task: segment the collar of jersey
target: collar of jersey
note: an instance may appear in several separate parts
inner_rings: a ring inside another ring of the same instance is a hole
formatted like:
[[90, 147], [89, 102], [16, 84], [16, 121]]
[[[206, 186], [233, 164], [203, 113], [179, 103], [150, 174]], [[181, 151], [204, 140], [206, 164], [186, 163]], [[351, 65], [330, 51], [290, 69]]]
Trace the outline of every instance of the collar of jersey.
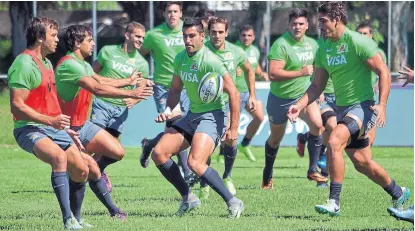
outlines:
[[136, 49], [134, 53], [130, 55], [130, 53], [126, 52], [128, 53], [124, 52], [123, 48], [123, 44], [120, 44], [118, 47], [123, 55], [124, 55], [128, 58], [135, 58], [138, 52]]

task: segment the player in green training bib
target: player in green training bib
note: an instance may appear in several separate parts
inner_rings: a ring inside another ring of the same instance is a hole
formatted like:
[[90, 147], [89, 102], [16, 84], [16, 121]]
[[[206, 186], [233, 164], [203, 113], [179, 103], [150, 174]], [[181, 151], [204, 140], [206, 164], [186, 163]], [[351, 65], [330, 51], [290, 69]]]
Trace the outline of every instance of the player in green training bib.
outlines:
[[[183, 25], [183, 39], [186, 49], [177, 55], [174, 62], [174, 73], [172, 83], [168, 93], [167, 108], [173, 108], [179, 103], [180, 93], [184, 86], [187, 90], [190, 102], [190, 110], [185, 116], [168, 127], [160, 141], [156, 146], [152, 154], [152, 158], [158, 168], [163, 175], [180, 193], [182, 197], [182, 201], [176, 215], [182, 216], [200, 205], [200, 199], [192, 193], [190, 188], [181, 175], [178, 166], [171, 158], [174, 154], [186, 149], [191, 145], [188, 162], [193, 172], [212, 187], [223, 199], [227, 205], [230, 218], [239, 218], [244, 208], [243, 202], [232, 195], [215, 170], [208, 166], [206, 162], [223, 136], [227, 143], [232, 143], [238, 138], [237, 132], [239, 120], [239, 94], [226, 68], [216, 55], [203, 45], [205, 35], [200, 18], [186, 18]], [[208, 72], [215, 72], [223, 77], [223, 91], [229, 95], [230, 121], [230, 128], [225, 132], [228, 118], [225, 98], [222, 94], [219, 100], [209, 103], [204, 103], [199, 99], [198, 88], [201, 80]], [[170, 114], [166, 112], [159, 115], [155, 121], [164, 122], [170, 118]]]
[[[238, 146], [238, 150], [244, 153], [247, 158], [252, 161], [255, 161], [255, 158], [251, 150], [249, 145], [252, 139], [256, 133], [259, 127], [264, 119], [264, 107], [261, 101], [257, 101], [257, 107], [255, 111], [251, 112], [245, 105], [247, 105], [247, 101], [249, 96], [248, 87], [244, 78], [244, 74], [240, 68], [237, 69], [236, 85], [241, 95], [241, 109], [245, 108], [245, 110], [254, 118], [247, 127], [245, 136], [242, 141]], [[255, 35], [254, 28], [250, 25], [244, 25], [239, 32], [239, 40], [235, 44], [243, 49], [248, 57], [248, 60], [252, 68], [255, 72], [256, 76], [258, 76], [265, 81], [268, 81], [268, 76], [266, 72], [263, 72], [259, 64], [260, 53], [257, 47], [252, 44], [255, 39]]]
[[[108, 45], [103, 47], [99, 52], [98, 57], [93, 66], [94, 72], [99, 74], [100, 76], [115, 79], [126, 79], [131, 78], [131, 74], [135, 71], [140, 72], [142, 77], [148, 79], [149, 75], [149, 68], [148, 63], [141, 55], [138, 51], [142, 44], [145, 34], [145, 30], [144, 26], [136, 22], [132, 22], [127, 25], [125, 33], [125, 39], [123, 44], [115, 45]], [[91, 121], [92, 122], [104, 128], [117, 139], [121, 133], [128, 116], [128, 110], [141, 101], [140, 99], [126, 99], [116, 98], [96, 97], [92, 104]], [[128, 90], [133, 89], [134, 86], [129, 85], [122, 88]], [[145, 81], [147, 85], [151, 85], [152, 81]]]
[[[228, 22], [225, 18], [215, 17], [209, 20], [208, 27], [210, 37], [210, 41], [205, 42], [205, 46], [210, 49], [210, 51], [217, 55], [219, 59], [224, 64], [235, 83], [236, 80], [236, 71], [239, 66], [245, 73], [244, 81], [248, 82], [249, 88], [249, 92], [247, 106], [251, 111], [255, 111], [257, 102], [255, 94], [255, 77], [254, 72], [251, 67], [247, 56], [243, 50], [235, 45], [225, 40], [228, 34]], [[221, 143], [219, 154], [224, 156], [225, 169], [223, 175], [223, 179], [225, 184], [234, 196], [236, 193], [236, 189], [231, 178], [231, 173], [237, 153], [237, 143], [236, 141], [231, 144]], [[209, 194], [206, 182], [202, 180], [201, 182], [200, 197], [206, 200]], [[227, 95], [224, 95], [226, 102], [228, 102]]]
[[[94, 159], [81, 153], [68, 133], [73, 131], [69, 129], [70, 117], [62, 113], [57, 97], [53, 68], [46, 56], [55, 52], [58, 42], [58, 23], [52, 19], [45, 17], [35, 17], [28, 21], [26, 32], [27, 48], [13, 62], [7, 74], [10, 93], [10, 105], [13, 116], [14, 124], [13, 134], [18, 145], [23, 149], [51, 167], [50, 181], [60, 207], [62, 219], [65, 229], [78, 230], [88, 225], [72, 215], [72, 204], [77, 202], [71, 199], [70, 182], [85, 182], [88, 177], [88, 167], [84, 160], [89, 159], [93, 166]], [[55, 202], [48, 202], [52, 206], [56, 206]], [[33, 201], [40, 199], [35, 196]], [[33, 180], [29, 176], [28, 181]]]
[[[268, 97], [267, 106], [267, 110], [269, 118], [271, 134], [265, 143], [265, 166], [263, 172], [262, 189], [273, 189], [272, 179], [274, 162], [281, 142], [284, 136], [288, 119], [286, 114], [290, 105], [295, 104], [298, 100], [305, 92], [310, 83], [310, 78], [313, 73], [313, 66], [315, 54], [318, 47], [317, 42], [304, 34], [308, 29], [308, 12], [304, 9], [295, 8], [289, 13], [288, 27], [288, 31], [274, 42], [271, 48], [268, 56], [269, 64], [269, 78], [271, 82], [271, 89]], [[310, 131], [308, 142], [309, 161], [309, 165], [307, 173], [307, 178], [317, 182], [317, 184], [327, 182], [327, 177], [322, 176], [317, 167], [317, 162], [321, 151], [322, 139], [321, 135], [324, 130], [321, 119], [320, 109], [318, 105], [315, 101], [307, 107], [301, 114], [301, 119], [308, 124]], [[297, 150], [298, 154], [302, 157], [304, 156], [304, 145], [301, 149]]]
[[[345, 167], [343, 156], [344, 149], [358, 171], [380, 186], [391, 196], [394, 207], [400, 208], [410, 198], [410, 192], [408, 188], [398, 186], [381, 166], [372, 159], [372, 153], [367, 134], [376, 125], [383, 127], [386, 121], [386, 104], [390, 89], [390, 73], [380, 54], [376, 43], [371, 39], [347, 28], [347, 14], [346, 10], [341, 2], [329, 2], [321, 5], [318, 9], [318, 17], [319, 25], [325, 32], [327, 40], [320, 44], [315, 61], [316, 70], [314, 80], [304, 96], [295, 104], [290, 107], [287, 115], [291, 121], [295, 121], [301, 110], [318, 98], [324, 89], [328, 78], [332, 78], [338, 108], [337, 115], [338, 124], [330, 135], [328, 145], [329, 170], [331, 179], [329, 200], [324, 204], [315, 206], [315, 210], [319, 213], [335, 216], [340, 215], [340, 206], [339, 201], [344, 177]], [[379, 77], [380, 92], [379, 97], [379, 103], [375, 104], [371, 78], [374, 70]]]
[[[359, 24], [356, 30], [357, 30], [357, 32], [370, 38], [371, 39], [373, 39], [372, 29], [370, 25], [364, 22], [363, 22]], [[379, 90], [378, 83], [378, 78], [379, 78], [376, 73], [372, 71], [372, 86], [374, 90], [375, 95], [377, 95]], [[376, 126], [374, 126], [373, 129], [370, 130], [368, 134], [370, 142], [370, 146], [372, 146], [375, 140], [376, 136]], [[380, 52], [385, 63], [387, 63], [386, 55], [385, 54], [383, 50], [379, 48], [379, 52]]]
[[[92, 28], [82, 25], [74, 25], [67, 28], [64, 37], [65, 46], [68, 50], [67, 55], [61, 58], [56, 67], [56, 84], [59, 101], [62, 111], [71, 117], [71, 128], [79, 133], [79, 139], [81, 140], [83, 147], [87, 153], [98, 153], [103, 156], [97, 161], [98, 166], [89, 172], [94, 172], [93, 176], [98, 176], [94, 179], [89, 179], [89, 184], [92, 190], [98, 198], [105, 206], [112, 217], [116, 217], [121, 220], [126, 220], [126, 214], [119, 209], [113, 202], [110, 193], [111, 189], [107, 188], [105, 180], [101, 174], [107, 166], [122, 159], [124, 155], [124, 150], [119, 141], [103, 129], [95, 124], [86, 119], [92, 94], [102, 97], [129, 98], [142, 99], [151, 96], [152, 92], [152, 87], [138, 87], [133, 90], [120, 89], [112, 86], [122, 87], [136, 84], [138, 78], [116, 79], [112, 79], [99, 76], [95, 74], [90, 64], [84, 60], [92, 54], [95, 44], [92, 37]], [[82, 186], [81, 183], [70, 185], [71, 190], [74, 194], [74, 198], [78, 201], [72, 211], [80, 217], [81, 206], [85, 191], [85, 181]], [[134, 71], [131, 75], [133, 77], [138, 73]]]
[[207, 42], [210, 40], [208, 28], [208, 23], [210, 19], [214, 16], [215, 16], [215, 12], [211, 10], [207, 9], [201, 9], [193, 15], [195, 16], [193, 17], [197, 17], [201, 19], [204, 28], [205, 36], [205, 40], [203, 41]]
[[[150, 52], [155, 64], [153, 78], [155, 84], [153, 87], [154, 91], [154, 95], [153, 95], [158, 113], [164, 112], [166, 108], [166, 103], [167, 95], [172, 79], [174, 69], [173, 62], [177, 54], [185, 49], [182, 37], [182, 6], [180, 2], [166, 2], [164, 10], [164, 14], [165, 22], [148, 32], [144, 40], [143, 45], [140, 50], [141, 54], [146, 55]], [[145, 138], [141, 141], [142, 145], [142, 153], [140, 157], [140, 163], [143, 168], [147, 168], [149, 161], [149, 157], [151, 152], [162, 136], [164, 132], [160, 132], [155, 138], [151, 139]], [[187, 151], [185, 150], [178, 155], [179, 163], [186, 178], [187, 178], [192, 174], [187, 165]], [[189, 109], [189, 100], [186, 93], [186, 89], [182, 90], [180, 98], [180, 104], [181, 114], [174, 111], [175, 115], [185, 114]]]

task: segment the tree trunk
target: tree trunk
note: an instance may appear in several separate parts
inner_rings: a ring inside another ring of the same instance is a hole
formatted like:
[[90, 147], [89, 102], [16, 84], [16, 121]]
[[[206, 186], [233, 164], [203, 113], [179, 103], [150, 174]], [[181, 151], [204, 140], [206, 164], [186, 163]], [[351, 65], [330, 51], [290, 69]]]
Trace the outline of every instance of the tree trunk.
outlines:
[[32, 14], [33, 4], [32, 2], [25, 2], [9, 1], [9, 13], [12, 25], [12, 55], [14, 59], [17, 56], [26, 48], [27, 44], [25, 33], [25, 30], [29, 21], [29, 16]]
[[403, 66], [407, 65], [408, 51], [408, 39], [407, 35], [408, 31], [408, 22], [409, 14], [411, 10], [411, 2], [398, 1], [396, 2], [392, 2], [392, 22], [393, 22], [391, 30], [391, 36], [392, 36], [391, 40], [392, 44], [391, 49], [391, 71], [396, 72], [403, 69]]

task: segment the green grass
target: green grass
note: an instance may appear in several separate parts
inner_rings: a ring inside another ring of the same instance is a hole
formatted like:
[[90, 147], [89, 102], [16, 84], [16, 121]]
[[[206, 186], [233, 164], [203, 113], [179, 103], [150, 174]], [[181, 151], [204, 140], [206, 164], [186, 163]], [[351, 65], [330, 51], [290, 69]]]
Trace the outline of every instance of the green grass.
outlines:
[[15, 144], [15, 141], [12, 133], [13, 129], [13, 120], [12, 115], [10, 112], [9, 91], [6, 89], [2, 91], [0, 91], [0, 119], [1, 117], [0, 124], [0, 145], [10, 145]]
[[[179, 195], [175, 190], [162, 176], [152, 163], [147, 169], [140, 168], [138, 160], [140, 150], [129, 148], [125, 157], [122, 161], [111, 166], [107, 169], [114, 186], [112, 196], [118, 205], [129, 214], [128, 222], [121, 223], [109, 217], [105, 208], [88, 188], [82, 209], [85, 218], [96, 226], [95, 230], [222, 230], [333, 230], [386, 229], [413, 230], [412, 224], [396, 220], [387, 213], [386, 208], [391, 205], [389, 196], [378, 186], [356, 171], [350, 161], [346, 158], [346, 173], [341, 200], [341, 217], [331, 218], [316, 213], [313, 208], [314, 205], [324, 202], [328, 195], [328, 189], [317, 189], [314, 182], [309, 182], [305, 177], [309, 158], [299, 158], [293, 148], [281, 148], [277, 158], [274, 170], [275, 191], [262, 191], [260, 185], [264, 160], [263, 155], [263, 148], [254, 148], [258, 160], [254, 163], [247, 161], [242, 154], [238, 156], [233, 173], [234, 182], [237, 188], [237, 196], [245, 202], [246, 210], [240, 220], [230, 220], [226, 218], [227, 213], [225, 204], [217, 194], [212, 193], [208, 201], [202, 204], [201, 208], [182, 218], [173, 217], [179, 205]], [[50, 167], [15, 146], [0, 149], [0, 181], [2, 185], [0, 189], [0, 230], [57, 230], [62, 229], [60, 210], [50, 185]], [[413, 189], [413, 148], [374, 148], [374, 159], [384, 166], [397, 183]], [[224, 168], [214, 160], [212, 166], [222, 174]], [[409, 204], [414, 204], [412, 198]]]

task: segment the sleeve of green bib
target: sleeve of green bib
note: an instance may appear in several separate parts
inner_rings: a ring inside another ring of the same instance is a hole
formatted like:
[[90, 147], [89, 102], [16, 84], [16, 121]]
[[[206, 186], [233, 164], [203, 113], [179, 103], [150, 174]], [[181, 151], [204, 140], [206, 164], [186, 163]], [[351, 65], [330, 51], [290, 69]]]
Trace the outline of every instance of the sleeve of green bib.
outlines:
[[[79, 80], [83, 77], [88, 76], [93, 76], [88, 74], [91, 74], [89, 73], [84, 73], [85, 69], [79, 64], [74, 60], [68, 59], [70, 60], [65, 60], [56, 70], [56, 76], [59, 76], [59, 80], [62, 82], [69, 83], [76, 85]], [[88, 72], [90, 72], [89, 68], [88, 67]]]
[[8, 75], [8, 87], [10, 88], [25, 89], [30, 90], [36, 87], [40, 84], [41, 79], [40, 72], [35, 70], [33, 65], [32, 64], [27, 62], [23, 62], [19, 67], [12, 66], [12, 69], [9, 70]]
[[314, 60], [315, 64], [315, 68], [323, 68], [321, 61], [320, 55], [321, 51], [321, 48], [319, 47], [316, 52], [316, 55]]
[[238, 57], [240, 57], [238, 61], [238, 62], [237, 66], [239, 67], [244, 65], [248, 59], [248, 56], [247, 55], [242, 49], [238, 48]]
[[365, 36], [361, 36], [359, 37], [354, 39], [354, 43], [357, 55], [363, 60], [365, 60], [375, 55], [379, 52], [378, 47], [378, 46], [374, 40], [369, 38]]
[[144, 39], [142, 47], [145, 49], [150, 51], [152, 47], [152, 33], [151, 32], [147, 33], [147, 34]]
[[106, 60], [108, 56], [106, 51], [106, 47], [104, 46], [105, 47], [101, 48], [100, 53], [99, 51], [98, 57], [97, 59], [99, 64], [102, 66], [104, 65], [105, 61]]
[[285, 47], [278, 43], [278, 41], [275, 41], [271, 48], [268, 56], [268, 60], [287, 60], [287, 55]]
[[222, 76], [227, 73], [228, 73], [228, 72], [223, 62], [220, 62], [220, 61], [216, 59], [212, 59], [211, 62], [213, 69], [213, 71], [221, 75]]

